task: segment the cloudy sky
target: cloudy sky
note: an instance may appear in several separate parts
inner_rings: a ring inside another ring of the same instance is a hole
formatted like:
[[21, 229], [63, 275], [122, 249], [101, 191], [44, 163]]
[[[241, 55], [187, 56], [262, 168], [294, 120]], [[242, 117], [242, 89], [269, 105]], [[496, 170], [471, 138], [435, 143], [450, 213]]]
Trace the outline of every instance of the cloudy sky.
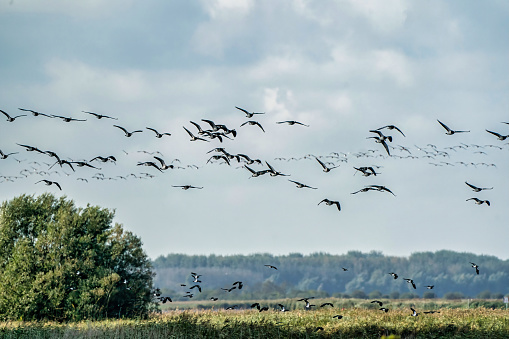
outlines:
[[[264, 1], [236, 0], [186, 1], [41, 1], [0, 0], [0, 109], [11, 115], [29, 114], [10, 122], [0, 114], [0, 148], [4, 153], [19, 152], [0, 161], [0, 196], [1, 202], [22, 194], [40, 194], [47, 191], [73, 199], [79, 206], [96, 205], [116, 210], [116, 221], [142, 238], [147, 253], [152, 258], [169, 253], [210, 254], [317, 252], [342, 253], [355, 250], [405, 256], [413, 252], [446, 249], [494, 255], [508, 260], [509, 210], [509, 138], [502, 142], [485, 130], [509, 135], [509, 118], [509, 4], [505, 1]], [[243, 153], [264, 163], [249, 166], [256, 170], [267, 169], [266, 161], [286, 176], [263, 176], [252, 178], [243, 163], [209, 160], [217, 146], [232, 154]], [[48, 155], [26, 152], [18, 143], [56, 152], [62, 159], [90, 161], [93, 157], [114, 155], [117, 163], [90, 163], [100, 169], [47, 167], [55, 160]], [[209, 129], [206, 118], [238, 132], [233, 140], [190, 141], [184, 127], [195, 133], [191, 120]], [[382, 133], [393, 136], [389, 158], [370, 130], [394, 124], [405, 134], [383, 128]], [[161, 173], [156, 168], [137, 166], [137, 162], [154, 161], [153, 154], [176, 166]], [[18, 107], [87, 121], [72, 121], [31, 115]], [[368, 185], [384, 185], [394, 193], [371, 191], [352, 194]], [[365, 177], [353, 167], [375, 166], [378, 175]], [[446, 135], [437, 118], [451, 128], [471, 132]], [[114, 124], [142, 132], [127, 138]], [[314, 156], [337, 168], [325, 174]], [[325, 198], [340, 202], [341, 211], [319, 202]], [[264, 114], [248, 119], [236, 106]], [[81, 111], [95, 112], [119, 119], [97, 119]], [[159, 139], [147, 127], [172, 134]], [[298, 188], [287, 179], [301, 182], [318, 189]], [[476, 193], [464, 181], [480, 187], [494, 188]], [[474, 204], [473, 197], [491, 201], [491, 206]], [[290, 120], [302, 122], [310, 127], [276, 123]], [[204, 188], [187, 190], [171, 186], [188, 184]], [[41, 179], [56, 181], [63, 187], [45, 186]], [[266, 132], [255, 126], [242, 124], [250, 119], [259, 122]]]

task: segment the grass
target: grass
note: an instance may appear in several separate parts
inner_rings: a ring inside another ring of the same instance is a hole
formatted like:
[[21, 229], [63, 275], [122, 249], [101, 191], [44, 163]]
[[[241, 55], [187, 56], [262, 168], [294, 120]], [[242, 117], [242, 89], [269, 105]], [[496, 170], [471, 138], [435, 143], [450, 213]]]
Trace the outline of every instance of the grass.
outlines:
[[[111, 320], [92, 322], [62, 323], [44, 322], [8, 322], [0, 323], [0, 335], [4, 338], [126, 338], [310, 338], [376, 338], [393, 335], [402, 338], [509, 338], [509, 313], [504, 310], [496, 310], [480, 308], [474, 309], [441, 309], [439, 314], [421, 314], [417, 317], [412, 317], [408, 309], [391, 310], [388, 314], [378, 310], [358, 309], [357, 308], [341, 310], [335, 307], [310, 311], [297, 310], [283, 313], [275, 310], [260, 313], [256, 310], [197, 310], [173, 311], [152, 316], [147, 320]], [[343, 315], [342, 319], [331, 318], [337, 314]]]

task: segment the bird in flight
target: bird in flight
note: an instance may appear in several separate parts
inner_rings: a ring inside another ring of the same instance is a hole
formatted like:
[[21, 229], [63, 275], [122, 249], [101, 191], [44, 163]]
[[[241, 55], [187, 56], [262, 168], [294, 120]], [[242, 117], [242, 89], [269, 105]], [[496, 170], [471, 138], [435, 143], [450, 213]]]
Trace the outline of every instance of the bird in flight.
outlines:
[[395, 279], [399, 278], [397, 277], [399, 276], [395, 273], [393, 272], [389, 272], [391, 273], [387, 273], [389, 274]]
[[263, 265], [265, 266], [272, 269], [278, 270], [277, 267], [274, 266], [269, 264], [265, 264], [267, 265]]
[[378, 300], [374, 300], [369, 303], [377, 303], [381, 308], [383, 306], [383, 302], [382, 302]]
[[5, 159], [9, 156], [15, 154], [19, 153], [18, 152], [4, 153], [1, 149], [0, 152], [0, 159]]
[[99, 114], [93, 112], [81, 111], [84, 113], [89, 114], [94, 116], [98, 119], [106, 118], [116, 120], [118, 120], [118, 118], [115, 118], [110, 116]]
[[446, 129], [446, 134], [448, 135], [452, 135], [456, 133], [462, 133], [471, 132], [469, 131], [460, 131], [452, 130], [447, 126], [437, 119], [437, 120], [444, 129]]
[[19, 110], [24, 111], [31, 112], [33, 116], [38, 116], [40, 115], [45, 116], [51, 118], [53, 117], [51, 116], [46, 114], [31, 110], [28, 109], [18, 108]]
[[116, 125], [112, 125], [115, 127], [120, 129], [124, 132], [126, 137], [130, 137], [135, 133], [144, 132], [141, 130], [137, 130], [130, 132], [129, 132], [123, 127]]
[[251, 177], [257, 177], [261, 175], [265, 174], [269, 172], [269, 170], [266, 170], [256, 171], [252, 169], [246, 165], [242, 166], [252, 173]]
[[194, 136], [189, 130], [184, 127], [183, 127], [190, 136], [191, 137], [190, 141], [195, 141], [199, 140], [208, 142], [208, 140], [198, 137]]
[[53, 118], [59, 118], [63, 120], [64, 122], [79, 121], [86, 121], [86, 119], [77, 119], [69, 117], [60, 116], [56, 115], [52, 115]]
[[376, 141], [374, 142], [382, 144], [388, 155], [390, 156], [390, 152], [389, 147], [386, 142], [386, 140], [389, 140], [389, 142], [392, 142], [392, 136], [386, 136], [382, 134], [379, 130], [370, 130], [370, 132], [377, 133], [379, 136], [368, 137], [367, 139], [373, 138]]
[[490, 131], [486, 129], [487, 132], [496, 136], [497, 136], [498, 140], [502, 141], [506, 140], [509, 136], [509, 135], [505, 135], [505, 136], [495, 132], [491, 131]]
[[405, 137], [405, 135], [399, 128], [394, 125], [389, 125], [382, 127], [375, 130], [381, 130], [386, 128], [390, 130], [396, 129], [399, 132]]
[[329, 206], [334, 205], [336, 205], [339, 212], [340, 211], [341, 211], [340, 203], [337, 201], [333, 201], [328, 199], [324, 199], [318, 203], [319, 206], [322, 202], [326, 202], [324, 203]]
[[165, 135], [171, 136], [171, 134], [169, 133], [160, 133], [156, 130], [153, 128], [146, 127], [146, 129], [153, 131], [156, 135], [156, 138], [161, 138]]
[[245, 113], [247, 118], [251, 118], [256, 114], [266, 114], [263, 112], [250, 112], [242, 108], [235, 106], [235, 108]]
[[419, 315], [418, 314], [415, 309], [411, 308], [410, 308], [412, 311], [413, 312], [412, 315], [413, 316], [415, 317]]
[[434, 285], [429, 285], [425, 286], [427, 289], [433, 289], [434, 287]]
[[384, 186], [378, 185], [370, 185], [366, 187], [370, 187], [371, 189], [381, 191], [385, 191], [390, 193], [394, 195], [395, 197], [395, 195], [391, 190]]
[[40, 183], [38, 182], [43, 182], [48, 186], [53, 185], [57, 186], [61, 191], [62, 189], [59, 183], [57, 182], [44, 179], [42, 180], [38, 181], [34, 184]]
[[26, 114], [22, 115], [20, 115], [12, 117], [7, 113], [5, 111], [1, 110], [0, 111], [0, 112], [4, 114], [7, 118], [7, 121], [10, 122], [14, 122], [15, 120], [16, 119], [20, 117], [27, 116]]
[[256, 121], [248, 121], [243, 123], [239, 126], [241, 127], [247, 124], [252, 125], [257, 125], [264, 133], [265, 131], [264, 129], [261, 125], [261, 124]]
[[415, 290], [416, 288], [416, 286], [413, 280], [412, 279], [404, 278], [402, 278], [406, 281], [408, 282], [406, 283], [410, 283]]
[[483, 190], [489, 190], [493, 189], [493, 187], [489, 188], [483, 188], [477, 187], [473, 185], [468, 183], [469, 182], [465, 182], [465, 184], [469, 186], [469, 187], [473, 189], [474, 192], [479, 192]]
[[183, 190], [194, 189], [203, 189], [203, 187], [198, 187], [190, 185], [172, 185], [172, 187], [179, 187], [183, 189]]
[[305, 184], [295, 181], [289, 179], [289, 181], [295, 184], [296, 184], [297, 188], [304, 188], [317, 189], [317, 188], [309, 186]]
[[487, 200], [481, 200], [475, 197], [473, 198], [466, 199], [466, 201], [473, 200], [474, 200], [477, 205], [482, 205], [484, 203], [489, 206], [490, 206], [490, 202]]
[[334, 305], [332, 303], [328, 302], [324, 303], [319, 306], [322, 307], [329, 306], [334, 307]]
[[378, 310], [381, 310], [385, 312], [386, 313], [390, 310], [387, 308], [381, 308]]
[[174, 167], [174, 165], [167, 165], [163, 159], [159, 157], [155, 156], [153, 157], [160, 162], [161, 166], [162, 167], [158, 167], [162, 170], [173, 169]]
[[471, 264], [474, 269], [475, 267], [476, 273], [478, 276], [479, 274], [479, 266], [474, 263], [470, 262], [470, 264]]
[[307, 127], [308, 127], [310, 126], [297, 121], [281, 121], [280, 122], [276, 122], [277, 124], [281, 124], [296, 125], [294, 124], [301, 125]]
[[323, 172], [327, 173], [331, 171], [331, 170], [339, 167], [339, 165], [332, 167], [327, 167], [319, 158], [315, 157], [315, 158], [320, 165], [322, 166], [323, 170]]
[[344, 317], [341, 315], [334, 315], [333, 318], [341, 319]]

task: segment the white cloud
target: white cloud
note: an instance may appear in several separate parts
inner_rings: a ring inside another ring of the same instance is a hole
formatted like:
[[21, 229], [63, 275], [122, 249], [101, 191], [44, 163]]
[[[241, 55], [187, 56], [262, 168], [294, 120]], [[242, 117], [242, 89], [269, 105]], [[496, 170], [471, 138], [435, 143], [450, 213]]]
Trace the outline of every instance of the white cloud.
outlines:
[[370, 22], [374, 29], [383, 33], [390, 33], [400, 28], [404, 25], [406, 18], [406, 14], [408, 3], [403, 0], [389, 0], [385, 1], [371, 0], [355, 1], [357, 0], [348, 0], [353, 9], [366, 18]]

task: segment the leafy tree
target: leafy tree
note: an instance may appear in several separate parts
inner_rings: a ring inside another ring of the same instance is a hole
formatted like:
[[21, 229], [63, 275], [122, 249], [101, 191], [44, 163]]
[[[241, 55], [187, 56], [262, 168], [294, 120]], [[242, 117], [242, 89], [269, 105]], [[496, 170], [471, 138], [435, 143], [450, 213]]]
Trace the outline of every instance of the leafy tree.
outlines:
[[444, 299], [451, 300], [455, 300], [462, 299], [466, 296], [463, 293], [459, 292], [448, 292], [444, 294]]
[[58, 198], [46, 193], [37, 197], [27, 195], [23, 195], [2, 203], [0, 207], [0, 313], [2, 318], [30, 320], [45, 319], [61, 321], [65, 320], [98, 319], [108, 317], [119, 317], [146, 316], [153, 306], [151, 289], [153, 276], [150, 262], [143, 250], [141, 240], [130, 232], [125, 232], [119, 224], [111, 225], [114, 215], [112, 211], [89, 205], [85, 208], [76, 208], [73, 201], [68, 200], [64, 197]]
[[365, 292], [361, 290], [354, 290], [351, 294], [352, 297], [355, 298], [363, 299], [367, 299], [367, 296]]
[[423, 298], [426, 299], [432, 299], [436, 298], [436, 294], [433, 292], [424, 292], [423, 294]]

